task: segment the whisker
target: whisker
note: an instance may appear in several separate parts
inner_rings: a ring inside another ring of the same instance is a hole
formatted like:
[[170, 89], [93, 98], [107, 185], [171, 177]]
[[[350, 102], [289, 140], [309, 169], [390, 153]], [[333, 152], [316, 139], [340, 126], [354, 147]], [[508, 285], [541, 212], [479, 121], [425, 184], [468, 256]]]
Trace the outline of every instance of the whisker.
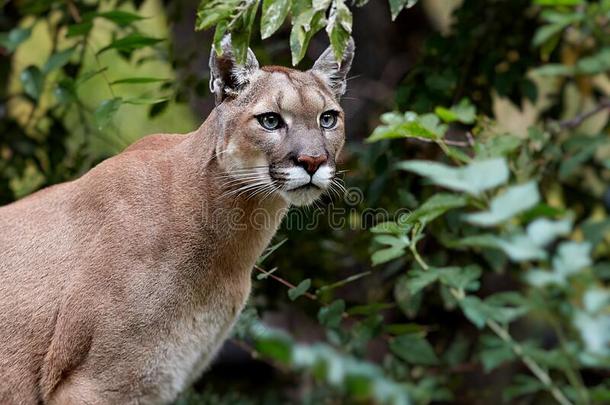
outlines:
[[273, 185], [272, 186], [268, 192], [262, 197], [262, 201], [264, 201], [265, 200], [275, 192], [279, 191], [279, 189], [277, 186]]
[[337, 179], [333, 179], [330, 184], [337, 190], [338, 194], [338, 196], [340, 199], [344, 197], [344, 196], [347, 192], [347, 190]]
[[246, 184], [246, 185], [233, 190], [229, 190], [227, 193], [223, 194], [223, 197], [235, 195], [238, 197], [243, 194], [243, 193], [251, 190], [254, 188], [259, 187], [268, 183], [265, 181], [261, 181], [254, 183], [250, 184]]
[[246, 198], [249, 199], [250, 199], [262, 193], [267, 191], [272, 185], [271, 183], [266, 183], [261, 187], [259, 187], [253, 190], [253, 193]]
[[265, 171], [255, 170], [250, 170], [248, 171], [244, 171], [233, 173], [228, 173], [217, 175], [218, 178], [226, 178], [237, 177], [252, 174], [267, 174], [269, 173]]
[[328, 190], [328, 194], [332, 201], [332, 198], [333, 200], [335, 196], [339, 199], [341, 199], [341, 196], [335, 185], [331, 182], [329, 185]]
[[239, 178], [228, 179], [222, 183], [226, 185], [233, 183], [237, 183], [246, 181], [260, 179], [264, 179], [268, 177], [266, 175], [262, 175], [258, 174], [260, 175], [254, 175], [238, 177]]
[[229, 171], [233, 172], [237, 172], [246, 170], [259, 169], [265, 168], [267, 169], [270, 167], [267, 165], [260, 165], [258, 166], [254, 166], [239, 168], [234, 168]]
[[329, 195], [332, 200], [335, 195], [339, 200], [343, 197], [342, 196], [338, 189], [337, 191], [337, 187], [331, 180], [331, 183], [329, 185]]

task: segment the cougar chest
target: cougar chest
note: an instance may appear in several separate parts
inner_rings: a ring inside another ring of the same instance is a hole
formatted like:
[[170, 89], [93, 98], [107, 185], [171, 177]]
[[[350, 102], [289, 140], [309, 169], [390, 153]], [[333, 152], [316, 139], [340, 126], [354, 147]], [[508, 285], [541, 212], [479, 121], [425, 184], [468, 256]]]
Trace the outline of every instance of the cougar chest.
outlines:
[[172, 387], [171, 391], [178, 393], [194, 382], [211, 362], [230, 332], [245, 304], [250, 291], [250, 282], [249, 277], [241, 285], [223, 286], [219, 285], [210, 295], [205, 305], [191, 308], [182, 316], [174, 320], [166, 337], [158, 344], [156, 356], [152, 359], [167, 377], [167, 383]]

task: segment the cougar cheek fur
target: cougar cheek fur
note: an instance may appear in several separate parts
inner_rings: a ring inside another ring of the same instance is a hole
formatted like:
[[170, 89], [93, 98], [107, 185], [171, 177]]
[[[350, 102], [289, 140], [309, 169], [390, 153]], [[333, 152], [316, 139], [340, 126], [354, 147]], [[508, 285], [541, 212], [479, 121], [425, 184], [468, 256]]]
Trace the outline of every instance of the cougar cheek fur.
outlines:
[[[275, 233], [289, 205], [309, 205], [334, 186], [337, 157], [344, 145], [344, 116], [338, 101], [345, 90], [345, 80], [355, 50], [351, 40], [341, 61], [328, 48], [307, 72], [274, 66], [260, 67], [251, 49], [244, 65], [236, 63], [229, 36], [222, 41], [222, 52], [212, 51], [210, 85], [216, 99], [216, 107], [198, 129], [186, 135], [160, 134], [145, 137], [115, 157], [106, 160], [75, 181], [50, 187], [0, 209], [0, 404], [170, 404], [200, 376], [226, 338], [251, 292], [251, 269]], [[265, 213], [264, 225], [251, 219], [254, 211]]]

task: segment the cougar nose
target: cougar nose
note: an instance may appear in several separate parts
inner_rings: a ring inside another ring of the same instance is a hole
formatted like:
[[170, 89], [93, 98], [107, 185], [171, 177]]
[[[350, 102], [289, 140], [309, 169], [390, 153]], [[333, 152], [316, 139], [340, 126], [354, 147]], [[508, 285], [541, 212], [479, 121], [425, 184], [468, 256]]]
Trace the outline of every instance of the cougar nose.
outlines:
[[297, 158], [297, 165], [302, 167], [309, 173], [307, 174], [313, 175], [321, 165], [327, 161], [327, 156], [325, 155], [312, 156], [308, 155], [299, 155]]

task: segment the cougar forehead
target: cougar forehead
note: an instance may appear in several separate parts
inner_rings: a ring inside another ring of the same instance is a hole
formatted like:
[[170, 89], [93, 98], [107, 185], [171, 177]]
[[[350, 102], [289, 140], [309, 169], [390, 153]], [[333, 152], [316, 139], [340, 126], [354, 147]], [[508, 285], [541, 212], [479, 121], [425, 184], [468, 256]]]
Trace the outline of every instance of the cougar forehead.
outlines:
[[273, 111], [280, 112], [281, 111], [306, 114], [311, 113], [318, 114], [329, 109], [340, 110], [340, 107], [331, 91], [319, 77], [314, 72], [306, 72], [279, 66], [264, 66], [252, 78], [250, 85], [244, 92], [243, 97], [238, 98], [238, 104], [242, 106], [247, 105], [253, 110], [257, 111], [263, 109], [263, 112]]

